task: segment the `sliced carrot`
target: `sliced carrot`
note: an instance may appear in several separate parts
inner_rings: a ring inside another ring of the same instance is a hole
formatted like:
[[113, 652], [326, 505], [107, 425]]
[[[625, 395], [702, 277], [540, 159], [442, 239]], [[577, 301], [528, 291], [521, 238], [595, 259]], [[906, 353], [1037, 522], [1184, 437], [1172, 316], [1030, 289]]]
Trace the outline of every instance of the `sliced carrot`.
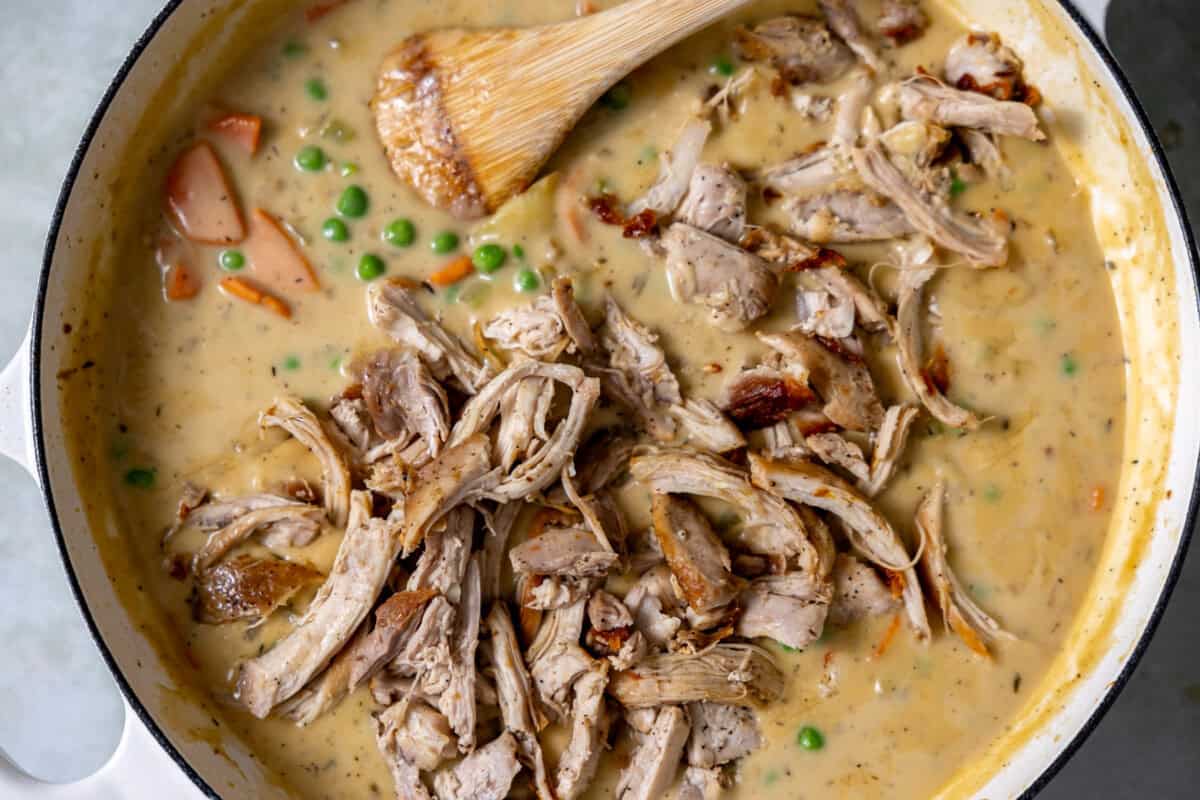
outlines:
[[186, 300], [196, 296], [201, 288], [200, 278], [184, 263], [176, 263], [167, 269], [164, 276], [164, 292], [167, 300], [172, 301]]
[[1092, 489], [1089, 499], [1089, 505], [1092, 510], [1096, 511], [1100, 510], [1104, 507], [1106, 496], [1104, 485], [1098, 485]]
[[190, 240], [201, 243], [226, 245], [240, 243], [247, 235], [242, 215], [223, 169], [212, 147], [206, 142], [199, 142], [182, 153], [171, 168], [166, 181], [166, 211], [182, 234]]
[[432, 284], [443, 287], [452, 285], [463, 279], [472, 273], [474, 269], [471, 257], [467, 255], [462, 255], [448, 262], [429, 276], [429, 280]]
[[255, 277], [268, 286], [281, 292], [302, 291], [310, 292], [319, 290], [320, 286], [313, 268], [298, 245], [276, 218], [261, 208], [255, 208], [250, 217], [250, 229], [243, 248]]
[[292, 315], [290, 306], [284, 301], [269, 294], [264, 294], [261, 304], [269, 310], [286, 319], [290, 319]]
[[899, 612], [893, 616], [892, 620], [874, 651], [874, 658], [878, 659], [882, 657], [890, 647], [899, 629], [901, 621]]
[[243, 149], [250, 155], [254, 155], [258, 149], [260, 142], [263, 123], [261, 118], [257, 115], [245, 113], [231, 113], [214, 120], [209, 126], [210, 130]]
[[263, 292], [248, 282], [241, 278], [235, 277], [227, 277], [222, 280], [220, 284], [222, 290], [233, 296], [254, 304], [259, 304], [263, 298]]
[[971, 651], [983, 657], [990, 658], [990, 653], [986, 645], [972, 626], [955, 611], [951, 611], [948, 620], [950, 626]]
[[290, 307], [286, 302], [260, 289], [245, 279], [238, 277], [225, 277], [220, 284], [222, 290], [232, 296], [250, 303], [262, 306], [286, 319], [290, 319], [292, 315]]
[[315, 22], [348, 2], [348, 0], [327, 0], [309, 7], [305, 12], [306, 21], [310, 23]]

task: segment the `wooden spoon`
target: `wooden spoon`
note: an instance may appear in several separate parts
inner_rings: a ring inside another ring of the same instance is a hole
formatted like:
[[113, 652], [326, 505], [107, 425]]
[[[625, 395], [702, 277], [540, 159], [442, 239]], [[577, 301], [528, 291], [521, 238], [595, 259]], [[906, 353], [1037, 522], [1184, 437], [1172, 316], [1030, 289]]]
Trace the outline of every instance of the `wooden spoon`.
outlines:
[[507, 199], [526, 188], [572, 128], [601, 95], [631, 71], [680, 40], [742, 6], [751, 0], [634, 0], [607, 11], [563, 23], [523, 29], [444, 29], [410, 36], [382, 64], [372, 108], [378, 132], [395, 174], [412, 185], [430, 203], [463, 218], [477, 218], [495, 210]]

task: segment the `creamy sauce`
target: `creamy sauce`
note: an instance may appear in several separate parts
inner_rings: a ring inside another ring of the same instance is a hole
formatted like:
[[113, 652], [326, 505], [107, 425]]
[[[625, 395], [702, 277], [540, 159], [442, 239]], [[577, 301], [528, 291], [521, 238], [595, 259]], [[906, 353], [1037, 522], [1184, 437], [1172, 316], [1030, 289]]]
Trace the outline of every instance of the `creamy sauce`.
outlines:
[[[524, 248], [529, 266], [574, 275], [580, 301], [590, 310], [605, 290], [612, 291], [633, 317], [654, 327], [687, 391], [716, 397], [727, 377], [756, 362], [760, 351], [752, 336], [722, 334], [705, 323], [705, 311], [672, 302], [660, 264], [610, 228], [588, 220], [589, 243], [575, 243], [548, 208], [530, 201], [493, 224], [472, 228], [428, 209], [392, 177], [375, 138], [368, 105], [380, 56], [408, 33], [444, 25], [523, 25], [565, 19], [574, 3], [356, 0], [315, 23], [287, 18], [253, 57], [231, 70], [210, 104], [261, 114], [268, 123], [262, 151], [252, 159], [217, 143], [244, 210], [263, 206], [292, 225], [321, 279], [321, 294], [295, 297], [291, 324], [218, 292], [217, 248], [196, 248], [192, 257], [206, 285], [192, 301], [165, 303], [153, 250], [159, 223], [157, 202], [146, 203], [143, 246], [130, 248], [113, 316], [122, 346], [109, 407], [91, 410], [98, 424], [74, 427], [80, 436], [104, 437], [127, 545], [126, 580], [138, 582], [168, 621], [173, 647], [195, 668], [195, 686], [214, 692], [225, 720], [294, 794], [304, 797], [392, 796], [391, 780], [374, 742], [373, 701], [364, 689], [306, 730], [276, 718], [258, 722], [225, 702], [233, 668], [290, 629], [286, 611], [260, 627], [198, 625], [190, 616], [189, 585], [165, 574], [159, 542], [185, 479], [227, 495], [273, 489], [290, 477], [320, 478], [315, 463], [297, 443], [257, 433], [256, 414], [285, 392], [323, 403], [348, 382], [342, 368], [357, 354], [388, 344], [368, 323], [355, 265], [366, 251], [381, 255], [390, 274], [422, 279], [445, 260], [428, 249], [434, 233], [455, 229], [471, 245], [489, 238]], [[768, 745], [742, 762], [731, 797], [923, 797], [931, 794], [1006, 729], [1058, 652], [1091, 578], [1108, 522], [1109, 500], [1093, 506], [1093, 490], [1112, 498], [1119, 474], [1124, 396], [1121, 343], [1115, 308], [1082, 190], [1051, 146], [1006, 139], [1001, 143], [1012, 173], [1010, 188], [974, 185], [955, 201], [965, 209], [1003, 208], [1016, 222], [1010, 265], [1000, 270], [945, 269], [928, 290], [941, 316], [937, 335], [954, 367], [951, 397], [991, 419], [980, 431], [962, 437], [922, 417], [898, 475], [878, 504], [906, 536], [917, 501], [939, 475], [950, 485], [946, 520], [952, 562], [975, 598], [1017, 636], [984, 661], [940, 628], [926, 647], [903, 631], [882, 658], [873, 655], [889, 619], [833, 631], [801, 654], [768, 645], [790, 677], [784, 700], [760, 714]], [[725, 80], [708, 71], [716, 56], [729, 53], [730, 30], [739, 19], [761, 20], [797, 5], [761, 1], [741, 16], [702, 33], [631, 76], [632, 102], [625, 110], [593, 110], [551, 165], [563, 180], [633, 198], [654, 178], [658, 161], [706, 86]], [[704, 158], [747, 168], [780, 161], [827, 137], [829, 132], [765, 93], [711, 138]], [[469, 325], [526, 298], [511, 287], [518, 265], [512, 257], [494, 279], [469, 278], [452, 304], [442, 290], [427, 305], [469, 340]], [[892, 53], [902, 75], [921, 64], [933, 71], [964, 25], [927, 1], [934, 24], [921, 40]], [[366, 189], [372, 204], [345, 244], [326, 241], [319, 233], [340, 192], [352, 182]], [[907, 398], [890, 345], [871, 354], [871, 368], [885, 401]], [[394, 248], [379, 237], [396, 216], [413, 219], [419, 238], [411, 249]], [[319, 174], [297, 171], [292, 158], [306, 144], [320, 144], [335, 166]], [[341, 537], [329, 532], [296, 557], [327, 570]], [[890, 255], [880, 246], [840, 247], [863, 275]], [[588, 797], [611, 797], [619, 758], [610, 758]], [[796, 745], [797, 731], [807, 724], [824, 732], [825, 749], [811, 753]], [[647, 520], [645, 494], [635, 487], [624, 493], [634, 526]], [[169, 151], [193, 139], [212, 112], [198, 106], [194, 129], [180, 130]], [[340, 143], [318, 133], [330, 120], [341, 120], [354, 136]], [[132, 487], [124, 479], [131, 469], [154, 469], [153, 488]], [[203, 536], [189, 530], [170, 543], [170, 552], [192, 552]], [[310, 99], [304, 82], [316, 78], [328, 89], [325, 101]], [[823, 698], [817, 683], [834, 670], [837, 693]], [[782, 298], [767, 326], [788, 325]], [[772, 219], [776, 209], [760, 206], [750, 217]], [[886, 294], [892, 270], [875, 271]], [[833, 96], [838, 84], [812, 89]]]

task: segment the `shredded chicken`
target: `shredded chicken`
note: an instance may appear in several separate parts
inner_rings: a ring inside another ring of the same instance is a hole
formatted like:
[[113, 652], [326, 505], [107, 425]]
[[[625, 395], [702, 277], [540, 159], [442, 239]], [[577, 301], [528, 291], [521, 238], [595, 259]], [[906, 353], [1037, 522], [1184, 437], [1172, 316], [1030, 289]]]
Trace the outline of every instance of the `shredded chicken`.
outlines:
[[575, 800], [585, 791], [594, 776], [606, 743], [609, 724], [609, 717], [605, 703], [605, 691], [608, 681], [609, 665], [601, 660], [577, 679], [574, 686], [574, 699], [571, 712], [571, 736], [566, 749], [559, 760], [556, 781], [556, 797], [560, 800]]
[[530, 539], [510, 551], [510, 559], [515, 572], [542, 575], [567, 575], [577, 577], [591, 577], [604, 575], [618, 560], [618, 556], [609, 549], [605, 549], [591, 532], [578, 529], [554, 529], [546, 532], [534, 539]]
[[700, 164], [693, 171], [687, 193], [677, 214], [680, 221], [733, 243], [738, 242], [744, 233], [746, 222], [747, 187], [745, 181], [729, 167], [710, 164]]
[[741, 545], [752, 552], [795, 560], [801, 568], [813, 574], [827, 575], [832, 563], [808, 537], [808, 532], [799, 514], [779, 497], [752, 484], [747, 474], [725, 460], [706, 454], [677, 450], [658, 450], [632, 459], [631, 470], [634, 478], [656, 492], [714, 497], [735, 506], [744, 514], [742, 526], [735, 536]]
[[996, 34], [970, 33], [951, 47], [946, 56], [944, 67], [944, 73], [948, 83], [962, 90], [977, 92], [1001, 101], [1014, 101], [1029, 100], [1030, 91], [1025, 84], [1022, 73], [1023, 65], [1015, 53], [1003, 44]]
[[322, 574], [305, 565], [274, 558], [261, 559], [243, 555], [203, 572], [197, 582], [197, 593], [193, 603], [194, 615], [198, 621], [209, 624], [219, 624], [240, 621], [255, 623], [263, 621], [279, 608], [285, 605], [301, 590], [323, 580]]
[[528, 305], [509, 309], [498, 314], [483, 327], [483, 335], [507, 350], [520, 352], [534, 359], [553, 361], [572, 344], [554, 300], [550, 297], [543, 295]]
[[658, 654], [647, 656], [633, 670], [615, 673], [610, 683], [609, 693], [624, 706], [634, 708], [704, 701], [762, 707], [776, 701], [783, 691], [784, 677], [765, 650], [754, 645], [721, 643], [699, 654]]
[[951, 209], [944, 200], [919, 187], [913, 185], [888, 157], [878, 142], [872, 142], [853, 151], [855, 165], [864, 181], [871, 188], [887, 197], [898, 206], [916, 229], [947, 249], [960, 253], [976, 263], [987, 266], [1002, 266], [1008, 261], [1008, 244], [1006, 238], [989, 224]]
[[675, 223], [664, 233], [663, 242], [667, 255], [667, 275], [672, 295], [679, 302], [701, 304], [709, 309], [711, 322], [722, 330], [737, 331], [766, 314], [769, 309], [778, 285], [778, 277], [760, 258], [707, 232], [683, 223]]
[[438, 800], [461, 800], [466, 797], [475, 800], [505, 800], [521, 765], [517, 758], [518, 742], [511, 732], [506, 731], [497, 738], [466, 757], [453, 767], [441, 770], [434, 775], [434, 785]]
[[914, 233], [915, 229], [902, 210], [892, 202], [871, 193], [853, 190], [839, 190], [805, 198], [792, 198], [784, 206], [791, 219], [791, 229], [803, 238], [820, 243], [850, 243], [894, 239]]
[[856, 0], [819, 0], [819, 4], [831, 29], [837, 34], [864, 63], [877, 72], [882, 73], [886, 70], [886, 66], [879, 54], [875, 45], [863, 28], [856, 6]]
[[369, 318], [373, 324], [397, 342], [415, 351], [439, 380], [453, 374], [464, 391], [473, 394], [492, 377], [492, 370], [486, 361], [481, 361], [469, 352], [463, 343], [430, 318], [419, 305], [411, 282], [401, 279], [389, 279], [371, 283], [367, 291], [367, 305]]
[[290, 535], [306, 544], [314, 539], [320, 528], [320, 521], [324, 515], [321, 508], [305, 505], [290, 504], [268, 506], [249, 511], [239, 516], [224, 527], [210, 534], [202, 548], [193, 556], [193, 572], [202, 573], [211, 568], [235, 547], [247, 540], [257, 532], [276, 529], [276, 536], [285, 526]]
[[808, 381], [824, 402], [823, 413], [833, 422], [850, 430], [869, 431], [876, 429], [882, 422], [884, 412], [869, 371], [863, 361], [845, 348], [832, 349], [828, 343], [799, 333], [785, 334], [759, 334], [760, 340], [788, 359], [794, 361], [807, 372]]
[[738, 584], [730, 569], [731, 563], [727, 549], [713, 530], [708, 520], [691, 501], [668, 494], [655, 494], [653, 498], [653, 513], [654, 529], [661, 549], [684, 597], [693, 609], [703, 612], [726, 606], [736, 595]]
[[531, 689], [530, 678], [522, 659], [509, 612], [503, 601], [494, 604], [486, 622], [491, 634], [491, 654], [496, 673], [496, 687], [505, 728], [516, 740], [521, 758], [534, 774], [535, 788], [540, 800], [554, 800], [554, 795], [550, 788], [546, 764], [537, 734], [542, 726]]
[[735, 46], [740, 57], [749, 62], [765, 61], [778, 69], [784, 80], [796, 84], [812, 82], [825, 83], [836, 80], [853, 66], [855, 56], [820, 20], [803, 16], [782, 16], [763, 22], [750, 29], [741, 26], [735, 30]]
[[351, 480], [345, 456], [327, 434], [314, 413], [294, 398], [279, 398], [273, 406], [260, 416], [261, 427], [278, 427], [286, 431], [299, 441], [315, 455], [322, 465], [325, 507], [333, 524], [340, 527], [347, 525], [351, 487]]
[[661, 217], [671, 216], [683, 200], [696, 167], [700, 162], [701, 154], [712, 129], [712, 124], [705, 119], [693, 118], [686, 122], [671, 149], [660, 154], [660, 171], [654, 183], [644, 195], [629, 206], [629, 215], [633, 216], [648, 210]]
[[745, 446], [746, 442], [742, 434], [714, 403], [708, 400], [687, 399], [682, 405], [672, 405], [667, 410], [677, 422], [682, 442], [704, 450], [720, 454], [729, 452]]
[[858, 482], [858, 488], [868, 497], [873, 497], [879, 494], [889, 482], [904, 451], [910, 431], [919, 414], [919, 410], [914, 406], [903, 404], [889, 407], [885, 413], [884, 419], [876, 436], [876, 441], [867, 478]]
[[747, 755], [761, 747], [763, 739], [754, 711], [737, 705], [703, 702], [689, 704], [687, 708], [692, 724], [687, 750], [687, 763], [694, 767], [707, 768], [718, 767], [734, 761]]
[[353, 492], [347, 529], [330, 574], [295, 629], [268, 651], [242, 664], [237, 683], [237, 697], [256, 717], [264, 718], [275, 706], [291, 697], [339, 651], [369, 612], [385, 581], [391, 564], [401, 548], [398, 529], [386, 521], [372, 518], [370, 495], [365, 492]]
[[393, 439], [409, 432], [424, 441], [426, 452], [433, 456], [438, 455], [449, 433], [449, 413], [446, 393], [422, 362], [411, 352], [399, 350], [380, 351], [367, 362], [362, 371], [363, 400], [376, 430], [386, 439]]
[[917, 0], [883, 0], [877, 24], [877, 31], [897, 45], [903, 45], [921, 37], [929, 24], [929, 18], [920, 7]]
[[861, 619], [889, 613], [896, 609], [898, 602], [887, 585], [874, 569], [853, 556], [840, 553], [835, 562], [832, 578], [834, 589], [827, 620], [831, 625], [842, 626]]
[[975, 414], [955, 404], [946, 397], [933, 379], [921, 366], [922, 339], [921, 314], [925, 284], [937, 273], [933, 268], [903, 270], [900, 275], [897, 317], [897, 358], [901, 372], [909, 388], [920, 400], [930, 414], [943, 423], [952, 427], [974, 430], [982, 423]]
[[649, 731], [641, 735], [629, 764], [622, 773], [616, 788], [616, 800], [652, 800], [663, 796], [674, 780], [687, 739], [690, 727], [686, 713], [677, 706], [665, 706], [659, 710]]
[[951, 88], [929, 79], [917, 79], [902, 83], [899, 92], [901, 112], [906, 119], [932, 122], [945, 127], [957, 127], [973, 129], [986, 133], [1011, 136], [1037, 141], [1044, 141], [1046, 136], [1040, 129], [1036, 113], [1028, 104], [1011, 101], [997, 100], [980, 93]]
[[753, 478], [756, 485], [780, 494], [788, 499], [827, 511], [841, 518], [852, 535], [851, 541], [856, 551], [876, 564], [903, 576], [903, 598], [910, 625], [919, 639], [926, 640], [930, 633], [920, 586], [913, 569], [914, 561], [890, 523], [849, 485], [825, 469], [814, 464], [802, 462], [772, 462], [753, 454], [750, 458]]
[[972, 651], [985, 657], [989, 655], [986, 641], [1013, 637], [1001, 628], [998, 622], [977, 605], [949, 565], [947, 554], [948, 548], [942, 530], [942, 522], [945, 488], [940, 481], [921, 501], [916, 512], [916, 525], [925, 542], [921, 562], [921, 566], [948, 629], [953, 630]]

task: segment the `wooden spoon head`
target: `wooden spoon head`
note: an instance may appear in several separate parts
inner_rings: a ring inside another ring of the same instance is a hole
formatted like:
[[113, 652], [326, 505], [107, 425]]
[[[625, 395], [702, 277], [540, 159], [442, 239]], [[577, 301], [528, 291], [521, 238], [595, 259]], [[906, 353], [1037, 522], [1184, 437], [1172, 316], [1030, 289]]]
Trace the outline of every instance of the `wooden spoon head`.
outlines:
[[460, 218], [474, 218], [486, 214], [490, 209], [467, 153], [460, 144], [443, 104], [442, 82], [432, 57], [436, 49], [429, 40], [444, 34], [414, 34], [388, 56], [381, 67], [375, 96], [371, 103], [379, 136], [394, 173], [415, 188], [429, 204], [449, 211]]

